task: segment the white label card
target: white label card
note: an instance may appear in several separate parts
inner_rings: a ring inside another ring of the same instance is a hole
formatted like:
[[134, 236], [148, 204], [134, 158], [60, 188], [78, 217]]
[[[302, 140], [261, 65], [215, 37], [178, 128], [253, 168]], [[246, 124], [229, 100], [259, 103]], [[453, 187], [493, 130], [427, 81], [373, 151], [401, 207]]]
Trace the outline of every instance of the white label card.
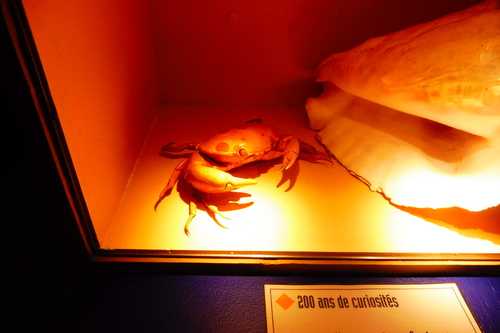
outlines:
[[265, 285], [265, 293], [267, 328], [269, 333], [316, 332], [345, 333], [393, 333], [442, 333], [449, 332], [457, 333], [482, 332], [455, 283], [441, 283], [439, 284], [334, 285]]

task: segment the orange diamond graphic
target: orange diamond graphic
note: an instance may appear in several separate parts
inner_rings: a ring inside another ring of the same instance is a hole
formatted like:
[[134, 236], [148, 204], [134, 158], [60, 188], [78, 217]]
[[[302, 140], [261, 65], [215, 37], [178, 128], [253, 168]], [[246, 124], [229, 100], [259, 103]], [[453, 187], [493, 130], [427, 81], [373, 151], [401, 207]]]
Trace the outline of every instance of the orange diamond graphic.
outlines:
[[282, 294], [276, 301], [276, 303], [280, 305], [284, 310], [286, 310], [295, 302], [290, 297], [285, 294]]

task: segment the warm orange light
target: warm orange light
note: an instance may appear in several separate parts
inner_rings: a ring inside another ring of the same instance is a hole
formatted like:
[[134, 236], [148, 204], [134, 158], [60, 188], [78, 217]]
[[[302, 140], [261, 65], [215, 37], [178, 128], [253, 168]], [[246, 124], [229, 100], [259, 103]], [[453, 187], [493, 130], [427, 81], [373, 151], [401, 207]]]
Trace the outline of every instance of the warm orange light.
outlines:
[[[406, 170], [405, 174], [400, 175], [399, 179], [394, 179], [391, 191], [392, 195], [402, 202], [412, 203], [412, 206], [421, 207], [437, 208], [458, 206], [473, 211], [479, 211], [489, 207], [496, 206], [498, 202], [498, 198], [495, 194], [498, 190], [490, 187], [498, 181], [499, 175], [490, 173], [467, 175], [469, 174], [449, 174], [434, 172], [428, 169], [416, 169], [414, 170]], [[467, 193], [470, 195], [463, 195]]]
[[[191, 225], [191, 237], [184, 235], [184, 227], [188, 214], [187, 196], [176, 188], [155, 213], [153, 206], [178, 160], [169, 160], [158, 156], [159, 147], [169, 142], [198, 142], [216, 131], [259, 117], [289, 134], [314, 143], [316, 133], [307, 129], [307, 118], [302, 106], [304, 98], [317, 93], [311, 81], [313, 67], [331, 46], [321, 44], [318, 34], [335, 41], [336, 48], [343, 49], [352, 43], [349, 38], [336, 39], [339, 29], [349, 29], [339, 18], [335, 3], [312, 6], [293, 1], [284, 15], [279, 5], [259, 0], [259, 5], [203, 6], [191, 8], [187, 2], [170, 1], [136, 2], [70, 1], [58, 2], [22, 0], [78, 178], [100, 245], [105, 249], [212, 251], [401, 252], [500, 252], [498, 235], [486, 232], [462, 234], [460, 230], [443, 228], [397, 209], [352, 177], [339, 165], [327, 166], [298, 161], [295, 185], [287, 192], [289, 181], [277, 188], [282, 176], [277, 173], [278, 166], [257, 177], [258, 184], [240, 190], [252, 195], [241, 202], [254, 201], [253, 206], [223, 212], [232, 220], [217, 219], [229, 229], [220, 228], [201, 206]], [[399, 185], [402, 195], [411, 196], [418, 185], [419, 171], [415, 170], [412, 177], [403, 176]], [[377, 15], [364, 15], [381, 31], [394, 30], [394, 20], [383, 20], [382, 26]], [[450, 187], [450, 195], [463, 190], [474, 191], [474, 187]], [[346, 6], [347, 13], [372, 10]], [[226, 105], [267, 105], [267, 107], [220, 107]], [[446, 178], [435, 181], [444, 187], [449, 186]], [[488, 183], [488, 177], [469, 181]], [[205, 29], [192, 29], [202, 22]], [[268, 105], [285, 105], [290, 107], [276, 108]], [[492, 93], [499, 95], [496, 84]]]
[[[213, 221], [201, 204], [191, 224], [189, 237], [184, 234], [184, 227], [188, 214], [187, 196], [176, 187], [170, 196], [166, 197], [155, 213], [153, 206], [178, 160], [158, 156], [158, 149], [167, 141], [187, 142], [199, 140], [206, 136], [203, 126], [215, 114], [219, 114], [220, 126], [226, 128], [229, 123], [223, 121], [226, 112], [235, 112], [233, 107], [167, 107], [161, 110], [142, 153], [128, 187], [102, 244], [105, 249], [147, 249], [160, 250], [248, 252], [272, 251], [343, 252], [381, 252], [454, 253], [471, 252], [494, 253], [500, 251], [498, 235], [480, 230], [474, 230], [474, 225], [465, 233], [459, 229], [426, 221], [394, 207], [378, 194], [369, 191], [365, 185], [347, 173], [344, 168], [336, 164], [329, 166], [300, 160], [291, 174], [297, 173], [293, 186], [289, 191], [290, 179], [278, 187], [283, 175], [278, 173], [279, 163], [267, 169], [256, 178], [259, 183], [237, 190], [252, 195], [239, 199], [241, 204], [253, 201], [253, 205], [242, 209], [222, 210], [232, 220], [218, 219], [227, 229], [222, 228]], [[274, 125], [281, 124], [293, 129], [289, 133], [308, 140], [309, 131], [292, 120], [294, 112], [303, 112], [299, 109], [243, 108], [236, 113], [243, 119], [236, 119], [236, 123], [243, 121], [250, 115], [254, 118], [263, 117]], [[193, 114], [197, 120], [194, 124]]]

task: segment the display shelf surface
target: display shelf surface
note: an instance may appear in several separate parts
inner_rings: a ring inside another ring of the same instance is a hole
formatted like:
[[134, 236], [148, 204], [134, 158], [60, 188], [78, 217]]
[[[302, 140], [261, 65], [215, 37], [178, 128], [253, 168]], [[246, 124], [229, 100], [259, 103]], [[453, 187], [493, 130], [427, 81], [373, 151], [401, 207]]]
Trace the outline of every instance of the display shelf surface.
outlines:
[[[319, 149], [324, 149], [315, 139], [316, 132], [309, 129], [307, 115], [302, 108], [188, 106], [164, 106], [160, 109], [112, 223], [106, 235], [98, 235], [102, 249], [174, 250], [197, 251], [249, 251], [253, 252], [270, 251], [349, 253], [375, 252], [392, 253], [500, 253], [500, 231], [498, 227], [483, 227], [489, 224], [459, 224], [421, 218], [394, 207], [380, 195], [371, 191], [336, 162], [331, 165], [313, 163], [301, 160], [283, 174], [278, 173], [280, 161], [261, 161], [235, 170], [235, 176], [257, 178], [258, 184], [242, 188], [236, 192], [252, 195], [240, 198], [241, 210], [234, 203], [218, 206], [230, 219], [217, 218], [227, 229], [219, 227], [207, 213], [202, 204], [198, 205], [198, 213], [191, 223], [189, 238], [183, 230], [188, 214], [189, 185], [182, 180], [154, 211], [153, 207], [174, 168], [181, 160], [162, 157], [158, 154], [161, 146], [170, 142], [198, 142], [221, 130], [239, 125], [251, 119], [262, 118], [266, 124], [276, 126], [283, 134], [290, 134], [315, 145]], [[255, 202], [246, 208], [243, 203]], [[237, 194], [230, 194], [232, 200]]]

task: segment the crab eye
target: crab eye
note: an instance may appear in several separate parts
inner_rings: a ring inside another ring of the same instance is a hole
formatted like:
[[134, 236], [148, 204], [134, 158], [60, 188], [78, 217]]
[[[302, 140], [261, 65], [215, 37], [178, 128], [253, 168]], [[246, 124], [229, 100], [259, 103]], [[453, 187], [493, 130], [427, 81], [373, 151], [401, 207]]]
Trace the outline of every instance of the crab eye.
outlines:
[[248, 156], [249, 152], [247, 148], [243, 146], [238, 146], [240, 147], [236, 147], [235, 151], [236, 155], [241, 156], [239, 157], [244, 157]]

